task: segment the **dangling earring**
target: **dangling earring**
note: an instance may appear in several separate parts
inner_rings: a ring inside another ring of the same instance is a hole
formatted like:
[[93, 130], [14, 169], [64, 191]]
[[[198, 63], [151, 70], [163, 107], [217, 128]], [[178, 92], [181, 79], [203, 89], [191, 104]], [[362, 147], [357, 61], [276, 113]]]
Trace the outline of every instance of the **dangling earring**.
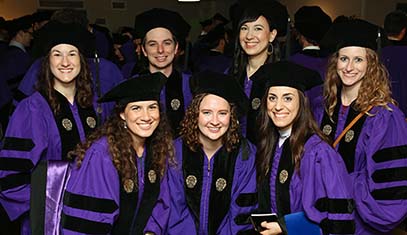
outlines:
[[272, 42], [269, 42], [268, 49], [267, 48], [267, 53], [268, 55], [272, 55], [274, 50], [274, 48]]
[[124, 129], [127, 129], [127, 123], [124, 121], [123, 125]]

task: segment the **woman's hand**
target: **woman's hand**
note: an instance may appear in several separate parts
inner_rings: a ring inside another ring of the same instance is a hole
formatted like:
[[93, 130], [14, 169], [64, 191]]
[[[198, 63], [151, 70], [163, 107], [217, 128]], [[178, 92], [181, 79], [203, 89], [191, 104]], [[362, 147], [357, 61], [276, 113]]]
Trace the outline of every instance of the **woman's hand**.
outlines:
[[261, 223], [261, 226], [266, 229], [265, 230], [261, 232], [260, 233], [260, 234], [265, 235], [274, 235], [281, 234], [282, 232], [282, 230], [277, 222], [270, 222], [268, 223], [264, 221], [264, 222]]

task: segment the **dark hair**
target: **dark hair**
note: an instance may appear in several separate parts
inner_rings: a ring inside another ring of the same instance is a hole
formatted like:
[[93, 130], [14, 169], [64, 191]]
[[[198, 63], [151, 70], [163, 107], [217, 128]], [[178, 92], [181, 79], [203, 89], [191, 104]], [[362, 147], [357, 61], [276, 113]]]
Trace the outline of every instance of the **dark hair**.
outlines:
[[[183, 140], [190, 149], [196, 152], [203, 145], [200, 143], [199, 136], [200, 131], [198, 126], [199, 108], [202, 101], [209, 93], [201, 93], [203, 94], [196, 95], [193, 99], [185, 114], [184, 118], [181, 123], [181, 129], [180, 133]], [[222, 138], [222, 143], [225, 147], [228, 152], [230, 152], [237, 147], [240, 141], [240, 128], [238, 123], [236, 106], [232, 102], [232, 104], [229, 103], [231, 107], [230, 125], [228, 129]]]
[[401, 31], [402, 29], [407, 27], [407, 15], [405, 12], [401, 11], [394, 11], [386, 15], [384, 22], [384, 27], [385, 31], [389, 36], [393, 36], [398, 35]]
[[[148, 70], [149, 66], [149, 62], [147, 57], [145, 56], [141, 56], [141, 60], [138, 61], [141, 61], [137, 63], [134, 68], [132, 72], [132, 76], [133, 75], [137, 73], [137, 71], [142, 72]], [[171, 34], [174, 42], [174, 46], [177, 46], [178, 42], [176, 36], [170, 31], [172, 30], [167, 29]], [[147, 33], [143, 38], [142, 41], [142, 46], [145, 50], [146, 38]], [[177, 56], [175, 54], [174, 60], [172, 61], [173, 65], [175, 61]], [[141, 65], [138, 65], [139, 64]]]
[[[55, 81], [55, 77], [52, 72], [50, 68], [50, 59], [51, 51], [43, 58], [42, 62], [38, 80], [36, 85], [36, 89], [41, 93], [45, 95], [48, 100], [49, 100], [51, 108], [54, 114], [58, 113], [60, 109], [60, 105], [57, 101], [56, 96], [56, 92], [54, 88]], [[93, 86], [92, 79], [86, 59], [79, 51], [80, 63], [81, 68], [79, 73], [75, 79], [76, 89], [76, 99], [78, 103], [82, 108], [91, 107], [93, 104]]]
[[[303, 154], [305, 144], [309, 137], [314, 134], [318, 135], [323, 140], [329, 143], [329, 139], [322, 133], [317, 124], [312, 113], [308, 99], [302, 91], [297, 90], [299, 97], [299, 108], [298, 113], [293, 122], [290, 140], [290, 148], [292, 155], [292, 159], [295, 165], [295, 169], [299, 171], [301, 159]], [[271, 162], [279, 137], [278, 129], [274, 124], [270, 117], [268, 116], [267, 105], [268, 92], [266, 92], [262, 98], [259, 114], [257, 120], [258, 130], [257, 135], [263, 137], [259, 139], [257, 146], [256, 161], [257, 178], [258, 182], [264, 180], [267, 173], [270, 168]]]
[[[178, 43], [178, 41], [176, 37], [171, 31], [172, 30], [166, 29], [171, 33], [172, 37], [173, 41], [174, 41], [174, 45], [177, 45]], [[142, 40], [142, 46], [144, 47], [146, 42], [146, 38], [147, 32], [146, 35], [145, 34]]]
[[86, 11], [83, 11], [70, 8], [66, 8], [55, 11], [52, 15], [50, 19], [63, 23], [74, 23], [78, 24], [82, 26], [86, 29], [88, 28], [89, 21], [88, 20]]
[[[246, 66], [248, 62], [248, 57], [242, 48], [241, 48], [239, 36], [240, 29], [242, 25], [248, 22], [253, 22], [257, 20], [262, 15], [254, 11], [245, 11], [240, 20], [235, 30], [236, 34], [235, 39], [235, 49], [233, 58], [233, 63], [231, 71], [231, 75], [238, 79], [240, 83], [245, 79], [244, 75], [246, 72]], [[274, 50], [273, 49], [273, 54], [269, 56], [265, 63], [270, 63], [275, 61], [279, 61], [281, 56], [280, 46], [277, 39], [272, 42]], [[267, 17], [265, 17], [269, 25], [270, 31], [277, 30], [274, 26], [276, 24]]]
[[[132, 138], [128, 129], [125, 128], [120, 115], [124, 110], [127, 104], [117, 104], [115, 107], [115, 112], [105, 123], [89, 136], [85, 142], [77, 145], [75, 149], [69, 153], [70, 157], [76, 156], [77, 167], [80, 167], [85, 156], [86, 151], [90, 148], [93, 143], [103, 137], [106, 137], [109, 145], [109, 152], [112, 157], [112, 161], [121, 178], [122, 183], [127, 179], [134, 179], [137, 175], [137, 164], [132, 160], [135, 155], [132, 145]], [[171, 130], [169, 126], [168, 122], [164, 113], [160, 112], [160, 120], [159, 124], [151, 136], [146, 139], [146, 143], [153, 151], [152, 155], [153, 159], [152, 164], [152, 169], [159, 173], [162, 177], [165, 171], [167, 156], [170, 164], [175, 164]], [[136, 182], [136, 188], [138, 187], [137, 182]]]

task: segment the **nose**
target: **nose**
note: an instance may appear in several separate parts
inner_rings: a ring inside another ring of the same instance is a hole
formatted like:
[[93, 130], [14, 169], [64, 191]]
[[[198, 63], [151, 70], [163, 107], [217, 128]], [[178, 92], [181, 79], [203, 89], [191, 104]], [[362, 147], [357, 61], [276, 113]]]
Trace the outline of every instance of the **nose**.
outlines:
[[248, 39], [249, 40], [253, 38], [253, 31], [250, 29], [248, 29], [246, 35], [246, 39]]
[[215, 126], [219, 124], [219, 120], [217, 116], [218, 115], [213, 115], [211, 119], [211, 124]]
[[279, 111], [283, 109], [283, 104], [281, 99], [278, 99], [275, 104], [274, 110], [275, 109], [277, 111]]
[[63, 55], [62, 58], [61, 64], [64, 66], [68, 66], [70, 62], [68, 56], [67, 55]]
[[141, 120], [144, 121], [149, 121], [151, 119], [151, 115], [148, 110], [145, 110], [145, 108], [142, 112], [141, 116]]
[[164, 48], [163, 44], [158, 44], [158, 49], [157, 47], [158, 53], [162, 54], [160, 53], [163, 53], [164, 49]]
[[353, 61], [348, 61], [348, 63], [346, 65], [346, 70], [349, 71], [353, 70], [354, 66]]

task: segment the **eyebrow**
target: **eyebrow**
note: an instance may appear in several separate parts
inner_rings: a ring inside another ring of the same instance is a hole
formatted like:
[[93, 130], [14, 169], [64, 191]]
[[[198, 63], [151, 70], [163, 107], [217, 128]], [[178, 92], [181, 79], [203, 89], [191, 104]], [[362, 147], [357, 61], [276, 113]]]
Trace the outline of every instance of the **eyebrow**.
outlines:
[[[282, 96], [294, 95], [294, 93], [289, 93], [291, 92], [288, 93], [284, 93]], [[277, 96], [275, 93], [269, 92], [268, 95], [272, 95]]]
[[[148, 40], [145, 42], [148, 43], [154, 42], [158, 43], [159, 41], [152, 39]], [[173, 39], [169, 38], [162, 40], [162, 42], [170, 41], [173, 42]]]
[[[74, 49], [70, 50], [69, 49], [68, 53], [75, 52], [80, 52], [78, 50]], [[57, 49], [54, 49], [50, 52], [61, 52], [59, 53], [63, 52]]]

